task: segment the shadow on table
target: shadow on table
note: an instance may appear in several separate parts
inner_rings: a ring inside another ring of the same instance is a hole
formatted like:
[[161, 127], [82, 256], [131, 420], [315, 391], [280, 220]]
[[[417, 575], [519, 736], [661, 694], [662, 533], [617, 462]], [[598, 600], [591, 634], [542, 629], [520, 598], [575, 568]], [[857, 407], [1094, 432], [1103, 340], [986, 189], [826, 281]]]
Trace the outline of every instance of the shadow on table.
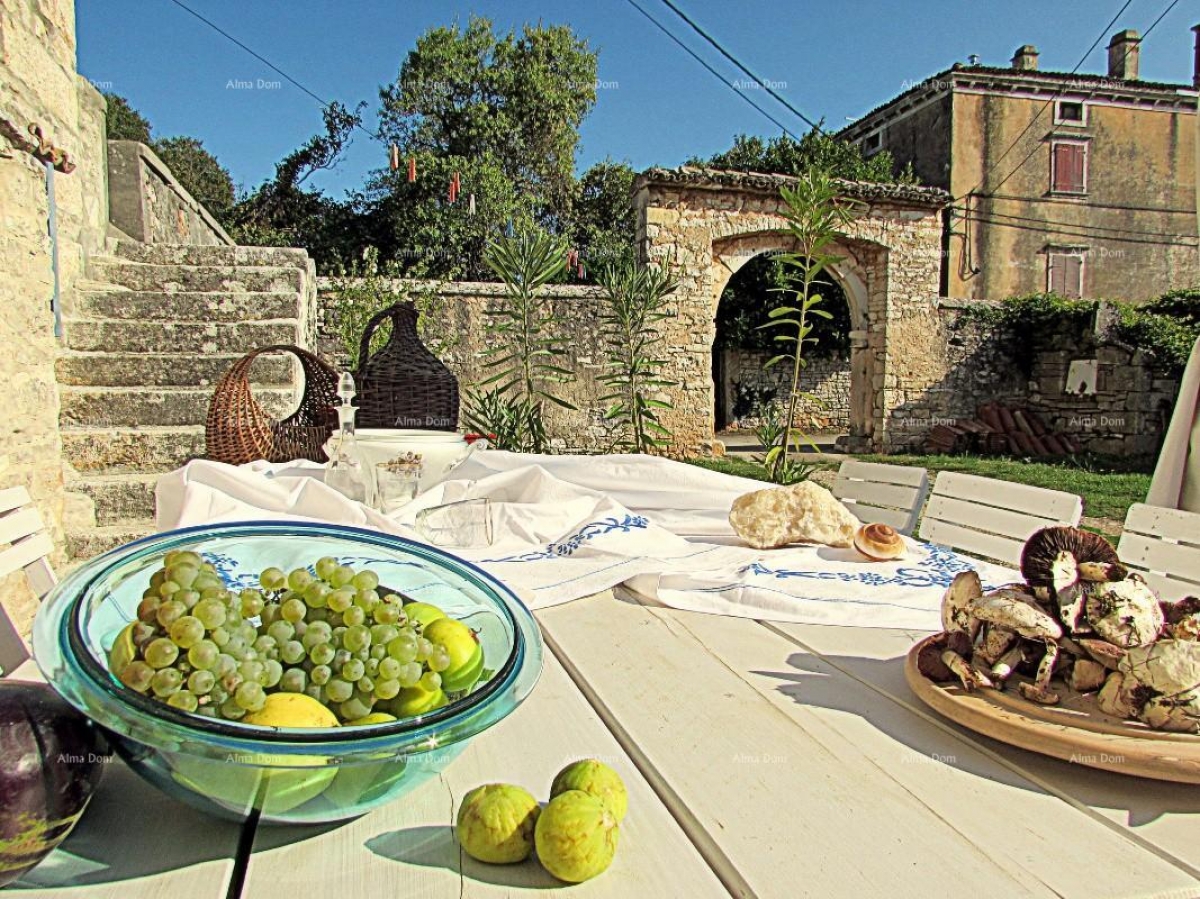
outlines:
[[880, 659], [823, 654], [823, 658], [803, 652], [790, 654], [788, 664], [795, 672], [754, 671], [759, 675], [785, 681], [777, 690], [799, 704], [829, 708], [859, 716], [913, 751], [911, 764], [945, 764], [990, 780], [1042, 794], [1047, 791], [1024, 775], [1000, 765], [966, 743], [915, 716], [909, 711], [866, 686], [832, 674], [831, 664], [931, 714], [960, 736], [983, 746], [1089, 807], [1125, 810], [1130, 828], [1147, 824], [1168, 813], [1200, 814], [1200, 791], [1192, 787], [1114, 773], [1075, 764], [1023, 750], [970, 731], [925, 709], [904, 680], [904, 658]]
[[89, 886], [114, 883], [172, 871], [215, 860], [233, 860], [242, 827], [237, 823], [217, 820], [171, 798], [133, 773], [122, 762], [110, 762], [102, 784], [76, 828], [59, 848], [17, 882], [5, 888], [5, 893], [18, 894], [21, 890]]
[[451, 828], [443, 826], [418, 826], [384, 833], [367, 840], [365, 845], [374, 854], [397, 862], [460, 871], [464, 878], [505, 887], [528, 889], [558, 889], [565, 886], [550, 875], [533, 860], [511, 865], [490, 865], [479, 862], [462, 853]]

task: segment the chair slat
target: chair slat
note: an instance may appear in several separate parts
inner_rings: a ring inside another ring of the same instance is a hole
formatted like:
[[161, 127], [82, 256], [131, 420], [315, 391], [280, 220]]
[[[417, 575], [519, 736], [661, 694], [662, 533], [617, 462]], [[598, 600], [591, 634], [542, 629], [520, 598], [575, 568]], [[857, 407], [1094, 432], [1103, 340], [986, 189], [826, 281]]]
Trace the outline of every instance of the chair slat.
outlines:
[[1165, 541], [1159, 538], [1124, 531], [1119, 543], [1118, 552], [1122, 560], [1137, 567], [1200, 583], [1200, 549], [1193, 547]]
[[53, 539], [46, 533], [40, 533], [17, 542], [10, 547], [0, 552], [0, 578], [21, 569], [51, 554], [54, 548]]
[[836, 480], [832, 491], [835, 497], [844, 501], [850, 500], [894, 508], [911, 509], [919, 490], [911, 486], [851, 480], [839, 476]]
[[902, 533], [909, 533], [908, 528], [911, 521], [911, 514], [908, 510], [874, 506], [842, 499], [842, 501], [846, 508], [861, 521], [865, 523], [879, 523], [887, 525]]
[[1124, 527], [1125, 532], [1133, 532], [1167, 539], [1200, 547], [1200, 514], [1183, 510], [1170, 509], [1137, 502], [1129, 508]]
[[25, 506], [31, 505], [32, 501], [28, 490], [22, 486], [18, 486], [2, 489], [0, 489], [0, 512], [5, 512]]
[[925, 541], [991, 559], [1012, 567], [1019, 567], [1024, 541], [973, 530], [925, 516], [921, 526], [921, 538]]
[[956, 472], [943, 472], [938, 473], [934, 488], [934, 493], [998, 508], [1021, 512], [1061, 524], [1077, 525], [1082, 514], [1082, 501], [1079, 496], [1061, 491], [1052, 490]]
[[865, 481], [903, 485], [918, 488], [928, 484], [928, 473], [923, 467], [863, 462], [855, 460], [846, 460], [839, 468], [839, 477]]
[[1200, 585], [1170, 577], [1150, 571], [1139, 570], [1134, 566], [1129, 566], [1138, 571], [1152, 589], [1159, 595], [1162, 600], [1173, 602], [1188, 597], [1200, 596]]
[[20, 539], [46, 530], [37, 508], [30, 506], [18, 510], [0, 514], [0, 544], [13, 543]]
[[1048, 519], [995, 507], [988, 507], [935, 493], [931, 498], [925, 512], [926, 520], [939, 520], [981, 531], [1024, 541], [1036, 531], [1054, 522]]

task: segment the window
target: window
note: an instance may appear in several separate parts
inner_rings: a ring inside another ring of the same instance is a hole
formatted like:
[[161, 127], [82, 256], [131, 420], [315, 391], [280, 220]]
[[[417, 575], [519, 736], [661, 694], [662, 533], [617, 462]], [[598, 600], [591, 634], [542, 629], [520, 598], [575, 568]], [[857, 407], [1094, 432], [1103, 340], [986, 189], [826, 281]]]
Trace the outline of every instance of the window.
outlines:
[[1047, 254], [1047, 290], [1068, 298], [1081, 298], [1082, 289], [1084, 254], [1082, 250], [1049, 250]]
[[1087, 124], [1086, 107], [1082, 101], [1057, 101], [1055, 105], [1055, 115], [1054, 120], [1056, 124], [1061, 124], [1082, 126]]
[[1053, 141], [1051, 145], [1051, 191], [1055, 193], [1076, 194], [1085, 194], [1087, 190], [1087, 143], [1075, 141]]
[[880, 149], [882, 144], [882, 133], [878, 131], [864, 138], [862, 145], [864, 153], [870, 154]]

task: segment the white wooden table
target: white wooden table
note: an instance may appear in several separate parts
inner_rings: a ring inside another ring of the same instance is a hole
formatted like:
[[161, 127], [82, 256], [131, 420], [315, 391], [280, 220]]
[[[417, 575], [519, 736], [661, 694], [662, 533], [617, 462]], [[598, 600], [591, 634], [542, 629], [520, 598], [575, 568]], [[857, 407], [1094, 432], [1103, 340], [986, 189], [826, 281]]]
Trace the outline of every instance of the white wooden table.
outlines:
[[[675, 611], [602, 594], [538, 613], [549, 651], [542, 679], [527, 702], [501, 724], [475, 739], [439, 780], [357, 821], [324, 828], [261, 828], [255, 833], [210, 820], [163, 796], [115, 763], [93, 806], [65, 845], [10, 891], [15, 895], [58, 897], [362, 897], [503, 897], [560, 888], [582, 897], [922, 897], [946, 895], [1013, 897], [1200, 897], [1200, 790], [1109, 774], [1029, 754], [962, 731], [918, 705], [903, 682], [902, 658], [919, 634], [896, 631], [773, 624]], [[451, 827], [461, 794], [481, 782], [518, 782], [543, 798], [555, 771], [581, 755], [599, 757], [618, 769], [630, 789], [630, 805], [614, 866], [598, 879], [572, 888], [557, 883], [533, 861], [515, 866], [486, 866], [462, 855]]]

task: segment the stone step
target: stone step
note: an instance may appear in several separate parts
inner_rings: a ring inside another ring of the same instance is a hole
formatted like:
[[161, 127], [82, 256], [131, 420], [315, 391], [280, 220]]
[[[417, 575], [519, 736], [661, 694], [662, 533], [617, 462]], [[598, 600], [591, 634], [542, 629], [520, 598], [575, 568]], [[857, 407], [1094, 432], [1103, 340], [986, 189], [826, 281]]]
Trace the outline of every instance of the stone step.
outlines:
[[68, 319], [64, 322], [66, 346], [71, 350], [158, 354], [171, 353], [200, 354], [243, 354], [253, 348], [274, 344], [296, 344], [300, 335], [297, 321], [232, 323], [212, 322], [166, 322]]
[[304, 289], [305, 272], [297, 268], [223, 265], [158, 265], [134, 262], [113, 258], [100, 258], [89, 261], [88, 272], [90, 278], [136, 291], [167, 292], [195, 291], [208, 292], [298, 292]]
[[297, 319], [300, 313], [297, 293], [286, 292], [180, 292], [117, 290], [110, 289], [77, 291], [67, 299], [65, 306], [68, 317], [80, 319], [106, 319], [150, 321], [245, 322]]
[[[205, 421], [213, 393], [210, 388], [152, 388], [140, 387], [62, 387], [60, 391], [60, 425], [65, 428], [118, 428], [125, 427], [199, 425]], [[290, 388], [267, 388], [254, 391], [254, 397], [268, 415], [278, 418], [286, 416], [295, 408], [295, 396]]]
[[[231, 366], [241, 357], [236, 355], [187, 355], [140, 353], [134, 354], [99, 352], [68, 352], [60, 355], [56, 361], [57, 382], [63, 386], [168, 387], [213, 387]], [[258, 358], [250, 370], [251, 383], [256, 386], [288, 387], [292, 383], [293, 361], [288, 355], [274, 354]]]
[[164, 244], [149, 244], [128, 240], [118, 240], [112, 248], [112, 254], [124, 260], [145, 264], [166, 265], [221, 265], [289, 267], [307, 269], [310, 258], [305, 250], [294, 248], [238, 246], [207, 246]]
[[143, 474], [170, 471], [195, 458], [202, 458], [205, 453], [205, 434], [203, 426], [194, 425], [183, 427], [96, 428], [64, 429], [61, 433], [64, 457], [85, 480], [96, 474], [138, 473]]
[[155, 532], [153, 520], [132, 520], [92, 528], [68, 530], [65, 535], [67, 554], [70, 560], [77, 562], [85, 560]]
[[155, 486], [160, 474], [147, 474], [94, 475], [83, 480], [67, 483], [67, 490], [84, 494], [91, 498], [94, 504], [97, 525], [108, 526], [134, 520], [152, 520], [155, 512]]

